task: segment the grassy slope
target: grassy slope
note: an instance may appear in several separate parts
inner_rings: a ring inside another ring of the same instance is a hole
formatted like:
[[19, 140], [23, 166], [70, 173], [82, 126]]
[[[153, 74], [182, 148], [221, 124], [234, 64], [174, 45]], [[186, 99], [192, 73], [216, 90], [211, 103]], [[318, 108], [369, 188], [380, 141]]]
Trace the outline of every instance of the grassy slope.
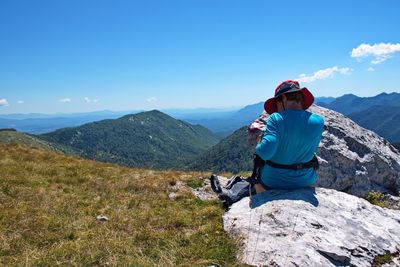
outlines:
[[[205, 266], [213, 264], [225, 266], [238, 266], [235, 257], [235, 242], [229, 239], [221, 224], [222, 207], [216, 202], [204, 202], [197, 199], [186, 189], [181, 189], [176, 200], [169, 200], [170, 185], [179, 180], [190, 182], [198, 178], [201, 173], [167, 172], [159, 172], [121, 167], [111, 164], [94, 162], [15, 144], [0, 144], [0, 240], [0, 265], [10, 266], [37, 265], [49, 266], [64, 265], [175, 266]], [[101, 214], [108, 216], [110, 220], [106, 222], [96, 222], [95, 217]]]
[[33, 148], [38, 148], [52, 151], [61, 152], [68, 154], [77, 154], [72, 148], [65, 146], [61, 144], [58, 144], [40, 139], [34, 136], [28, 134], [15, 131], [6, 131], [2, 130], [0, 133], [0, 142], [5, 143], [11, 144], [12, 143], [16, 143], [26, 145]]

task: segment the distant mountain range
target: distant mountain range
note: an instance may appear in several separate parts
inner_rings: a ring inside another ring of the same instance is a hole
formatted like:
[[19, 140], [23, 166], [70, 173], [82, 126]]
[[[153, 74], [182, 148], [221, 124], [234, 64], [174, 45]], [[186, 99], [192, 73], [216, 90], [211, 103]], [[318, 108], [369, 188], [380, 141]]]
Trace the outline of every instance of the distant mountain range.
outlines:
[[72, 148], [85, 158], [102, 161], [117, 163], [128, 166], [162, 169], [167, 169], [182, 168], [189, 162], [212, 146], [216, 144], [218, 140], [211, 131], [199, 125], [192, 125], [186, 122], [175, 119], [159, 111], [154, 110], [131, 115], [127, 115], [117, 119], [106, 120], [85, 124], [79, 127], [59, 129], [53, 132], [37, 136], [47, 141], [61, 144]]
[[336, 111], [346, 115], [359, 112], [364, 111], [374, 106], [400, 107], [400, 94], [394, 92], [392, 93], [382, 93], [378, 95], [371, 97], [359, 97], [355, 95], [351, 94], [347, 94], [337, 98], [333, 101], [328, 103], [322, 103], [319, 105]]
[[[28, 134], [7, 130], [0, 130], [0, 142], [11, 143], [20, 143], [39, 148], [71, 154], [79, 155], [89, 159], [117, 163], [122, 165], [160, 169], [178, 169], [211, 170], [215, 172], [231, 172], [250, 171], [252, 167], [252, 153], [247, 144], [247, 135], [246, 126], [241, 127], [219, 142], [217, 137], [209, 130], [202, 126], [190, 124], [181, 120], [177, 120], [159, 111], [154, 110], [149, 112], [127, 115], [117, 119], [112, 119], [89, 123], [78, 127], [60, 129], [50, 133], [39, 135]], [[363, 120], [367, 117], [376, 120], [374, 126], [383, 125], [382, 131], [386, 130], [387, 122], [373, 116], [384, 115], [389, 120], [396, 120], [396, 115], [384, 106], [373, 106], [365, 111], [368, 116], [360, 116], [358, 120]], [[234, 113], [239, 117], [250, 121], [259, 114], [259, 108], [263, 106], [263, 102], [248, 106]], [[389, 128], [388, 135], [393, 131], [393, 127]]]
[[318, 106], [321, 103], [325, 103], [327, 104], [332, 102], [337, 98], [333, 97], [316, 97], [314, 101], [314, 104], [315, 102]]
[[[363, 127], [373, 131], [377, 133], [391, 142], [400, 142], [400, 93], [383, 93], [373, 97], [360, 97], [350, 94], [338, 98], [330, 97], [323, 97], [314, 99], [316, 104], [339, 112], [349, 117]], [[263, 110], [263, 106], [264, 102], [260, 102], [255, 104], [247, 106], [239, 110], [227, 118], [213, 119], [204, 119], [188, 120], [189, 122], [201, 124], [214, 132], [220, 137], [224, 137], [228, 136], [234, 131], [248, 124], [256, 118]]]
[[66, 118], [91, 117], [90, 116], [94, 118], [101, 117], [118, 116], [120, 117], [127, 114], [134, 114], [140, 112], [142, 112], [142, 110], [130, 111], [116, 111], [106, 110], [103, 110], [99, 111], [88, 112], [72, 113], [56, 113], [52, 114], [36, 113], [18, 113], [4, 114], [0, 114], [0, 119], [11, 119], [9, 120], [17, 119], [15, 120], [31, 119]]
[[[73, 113], [69, 114], [63, 113], [51, 114], [29, 113], [31, 114], [12, 114], [0, 115], [0, 128], [13, 128], [19, 131], [34, 134], [38, 134], [50, 132], [59, 129], [67, 127], [75, 127], [86, 123], [108, 119], [115, 119], [127, 114], [129, 112], [121, 111], [113, 111], [103, 110], [105, 111], [100, 111], [84, 113]], [[132, 114], [139, 112], [135, 110]]]
[[[245, 106], [245, 107], [236, 111], [237, 112], [226, 113], [224, 117], [205, 118], [186, 118], [185, 120], [191, 123], [199, 124], [204, 126], [214, 132], [218, 137], [223, 138], [228, 136], [238, 129], [244, 126], [248, 125], [253, 121], [263, 112], [264, 108], [264, 101], [258, 103]], [[315, 99], [315, 102], [322, 103], [329, 103], [335, 99], [334, 97], [320, 97]]]
[[87, 115], [89, 116], [73, 117], [65, 117], [43, 118], [19, 119], [6, 119], [0, 118], [0, 128], [13, 128], [26, 133], [38, 134], [50, 132], [61, 128], [78, 126], [87, 123], [100, 120], [107, 119], [111, 119], [121, 117], [118, 115], [109, 115], [105, 116], [95, 115]]
[[[142, 114], [153, 115], [161, 121], [163, 116], [167, 124], [176, 125], [170, 129], [156, 130], [157, 134], [151, 134], [150, 128], [157, 129], [154, 125], [141, 134], [138, 127], [129, 123], [126, 132], [117, 132], [113, 130], [111, 125], [118, 125], [117, 129], [125, 129], [126, 116], [120, 118], [125, 112], [104, 111], [87, 113], [71, 114], [56, 114], [63, 117], [54, 117], [44, 114], [20, 114], [0, 115], [0, 128], [15, 128], [20, 131], [32, 133], [50, 133], [39, 137], [56, 144], [60, 143], [74, 151], [88, 158], [116, 162], [127, 165], [162, 168], [172, 168], [185, 166], [184, 158], [193, 159], [221, 139], [229, 136], [237, 130], [247, 125], [256, 118], [263, 110], [263, 101], [240, 109], [209, 109], [167, 110], [175, 119], [160, 112], [138, 113]], [[400, 143], [400, 93], [383, 93], [373, 97], [360, 97], [349, 94], [338, 98], [328, 97], [315, 98], [315, 104], [340, 112], [349, 117], [362, 126], [375, 132], [394, 143]], [[149, 143], [151, 148], [147, 148], [145, 139], [158, 134], [164, 133], [176, 140], [182, 140], [181, 144], [168, 144], [170, 139], [161, 136], [157, 139], [165, 145], [155, 145], [155, 142]], [[175, 132], [177, 123], [193, 129], [200, 135], [187, 135], [189, 131], [180, 135]], [[151, 164], [149, 159], [156, 160], [158, 152], [161, 158], [171, 154], [175, 160], [176, 164], [169, 164], [167, 160]], [[138, 151], [144, 151], [149, 160], [143, 160], [137, 156]], [[137, 143], [128, 141], [127, 147], [123, 140], [132, 140], [138, 139]], [[192, 148], [184, 146], [194, 139]], [[230, 140], [224, 139], [223, 143], [217, 149], [221, 150], [223, 145]], [[77, 132], [86, 133], [85, 137], [78, 136]], [[182, 155], [177, 154], [182, 149], [184, 151]], [[168, 127], [160, 122], [160, 127]], [[206, 163], [206, 158], [202, 158], [203, 163]], [[74, 127], [70, 129], [61, 129], [66, 127]], [[92, 121], [99, 121], [93, 125]], [[28, 120], [25, 116], [31, 116]]]
[[[94, 112], [80, 113], [69, 113], [46, 114], [36, 113], [22, 114], [18, 113], [12, 114], [0, 114], [0, 128], [13, 128], [19, 131], [34, 134], [41, 134], [51, 132], [61, 128], [72, 127], [76, 127], [88, 123], [108, 119], [115, 119], [130, 114], [135, 114], [143, 111], [138, 110], [132, 111], [117, 111], [103, 110]], [[193, 124], [200, 124], [210, 129], [222, 138], [230, 134], [237, 129], [251, 121], [253, 114], [258, 114], [263, 107], [259, 108], [257, 104], [248, 106], [244, 108], [204, 108], [182, 109], [165, 109], [160, 111], [177, 119], [183, 120]], [[247, 109], [254, 107], [254, 112], [249, 112]], [[327, 101], [331, 98], [322, 97], [322, 100]]]
[[337, 111], [349, 117], [363, 127], [371, 130], [377, 133], [391, 142], [400, 142], [400, 93], [382, 93], [373, 97], [360, 97], [350, 94], [340, 97], [329, 103], [320, 103], [321, 106]]
[[[62, 128], [79, 126], [88, 123], [108, 119], [115, 119], [130, 114], [135, 114], [144, 111], [116, 111], [102, 110], [104, 111], [99, 111], [83, 113], [69, 113], [45, 114], [37, 113], [21, 114], [17, 113], [13, 114], [0, 114], [0, 129], [5, 128], [13, 128], [19, 131], [35, 134], [39, 134], [51, 132]], [[196, 108], [192, 109], [168, 109], [161, 111], [177, 119], [185, 120], [188, 119], [203, 119], [226, 118], [230, 116], [239, 109], [237, 108]]]

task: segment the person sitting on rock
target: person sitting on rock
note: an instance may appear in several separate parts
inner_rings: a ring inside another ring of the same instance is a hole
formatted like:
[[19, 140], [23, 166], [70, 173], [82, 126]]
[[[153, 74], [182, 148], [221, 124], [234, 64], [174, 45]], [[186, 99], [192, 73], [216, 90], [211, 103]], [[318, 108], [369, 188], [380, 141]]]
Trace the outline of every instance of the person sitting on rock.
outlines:
[[314, 102], [314, 98], [311, 92], [305, 87], [301, 88], [297, 81], [289, 80], [283, 82], [276, 88], [274, 97], [273, 97], [264, 102], [264, 109], [270, 116], [267, 121], [265, 133], [260, 137], [259, 142], [256, 147], [256, 154], [266, 163], [260, 171], [257, 184], [255, 185], [257, 194], [269, 189], [292, 189], [312, 186], [317, 181], [317, 175], [318, 161], [315, 154], [322, 136], [324, 128], [324, 121], [322, 117], [316, 114], [306, 111]]

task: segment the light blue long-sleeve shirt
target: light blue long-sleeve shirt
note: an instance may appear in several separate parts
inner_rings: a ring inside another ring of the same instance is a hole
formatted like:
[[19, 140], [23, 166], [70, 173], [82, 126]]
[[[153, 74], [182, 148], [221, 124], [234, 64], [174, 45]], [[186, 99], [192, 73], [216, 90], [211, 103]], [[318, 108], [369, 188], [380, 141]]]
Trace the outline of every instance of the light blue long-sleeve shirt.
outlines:
[[[268, 119], [265, 133], [261, 141], [256, 148], [256, 153], [264, 160], [270, 160], [276, 163], [281, 164], [288, 165], [307, 162], [312, 159], [318, 147], [324, 128], [324, 121], [321, 116], [302, 110], [287, 110], [277, 113], [273, 113]], [[261, 182], [268, 187], [280, 189], [291, 189], [311, 186], [317, 181], [317, 173], [313, 168], [298, 170], [292, 170], [275, 168], [265, 164], [261, 172]]]

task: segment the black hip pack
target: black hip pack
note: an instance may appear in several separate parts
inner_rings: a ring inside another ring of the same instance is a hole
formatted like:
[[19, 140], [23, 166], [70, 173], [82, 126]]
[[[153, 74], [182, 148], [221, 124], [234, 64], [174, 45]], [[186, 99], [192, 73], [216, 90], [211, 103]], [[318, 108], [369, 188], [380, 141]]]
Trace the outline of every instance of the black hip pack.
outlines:
[[272, 167], [276, 168], [294, 170], [299, 170], [313, 168], [314, 170], [318, 170], [319, 168], [319, 163], [317, 158], [315, 154], [314, 157], [309, 162], [303, 163], [293, 164], [289, 165], [279, 164], [268, 160], [264, 163]]

